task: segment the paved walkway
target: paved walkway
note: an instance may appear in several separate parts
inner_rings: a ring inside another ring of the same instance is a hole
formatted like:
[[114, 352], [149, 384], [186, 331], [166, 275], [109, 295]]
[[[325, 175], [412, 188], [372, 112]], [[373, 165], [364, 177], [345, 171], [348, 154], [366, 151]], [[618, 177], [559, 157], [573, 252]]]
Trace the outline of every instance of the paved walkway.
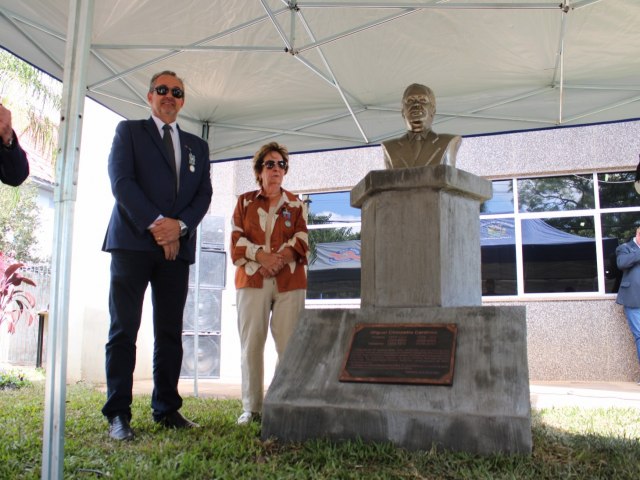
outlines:
[[[531, 407], [538, 409], [556, 407], [573, 406], [587, 408], [629, 407], [640, 409], [640, 386], [632, 382], [532, 382], [530, 385]], [[218, 380], [206, 379], [199, 379], [197, 387], [198, 396], [206, 398], [214, 398], [227, 399], [240, 398], [241, 394], [240, 384], [224, 383]], [[183, 396], [194, 396], [194, 379], [184, 379], [180, 381], [179, 390]], [[151, 393], [152, 387], [152, 381], [136, 381], [133, 387], [136, 393]]]
[[[532, 382], [530, 385], [531, 407], [538, 409], [556, 407], [573, 406], [586, 408], [630, 407], [640, 409], [640, 386], [632, 382]], [[230, 383], [212, 379], [199, 379], [197, 387], [198, 396], [206, 398], [232, 399], [241, 398], [241, 388], [239, 383]], [[42, 380], [42, 374], [31, 367], [0, 364], [0, 369], [22, 371], [35, 380]], [[181, 379], [179, 389], [183, 396], [195, 396], [194, 379]], [[150, 394], [152, 389], [152, 380], [134, 382], [134, 394]]]
[[633, 382], [531, 382], [530, 387], [531, 403], [533, 408], [539, 409], [553, 407], [574, 406], [586, 408], [632, 407], [640, 409], [640, 386]]

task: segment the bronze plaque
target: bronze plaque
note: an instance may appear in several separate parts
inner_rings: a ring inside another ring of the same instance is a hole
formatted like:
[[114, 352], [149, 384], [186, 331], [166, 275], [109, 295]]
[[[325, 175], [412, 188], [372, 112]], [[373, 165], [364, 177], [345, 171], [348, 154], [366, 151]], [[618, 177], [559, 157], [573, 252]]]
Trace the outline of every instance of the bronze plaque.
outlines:
[[339, 380], [345, 382], [359, 382], [384, 383], [452, 385], [453, 380], [454, 364], [457, 329], [457, 324], [356, 324], [349, 349], [345, 358]]

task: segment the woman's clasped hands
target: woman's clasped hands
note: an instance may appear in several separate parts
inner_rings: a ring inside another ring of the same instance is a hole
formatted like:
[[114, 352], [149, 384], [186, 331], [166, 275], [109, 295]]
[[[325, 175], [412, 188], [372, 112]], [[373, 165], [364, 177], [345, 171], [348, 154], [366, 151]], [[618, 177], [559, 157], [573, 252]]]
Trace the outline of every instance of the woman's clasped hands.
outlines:
[[257, 261], [260, 263], [261, 267], [259, 273], [266, 278], [270, 278], [276, 276], [285, 265], [285, 259], [283, 254], [279, 253], [268, 253], [263, 250], [259, 250], [256, 256]]

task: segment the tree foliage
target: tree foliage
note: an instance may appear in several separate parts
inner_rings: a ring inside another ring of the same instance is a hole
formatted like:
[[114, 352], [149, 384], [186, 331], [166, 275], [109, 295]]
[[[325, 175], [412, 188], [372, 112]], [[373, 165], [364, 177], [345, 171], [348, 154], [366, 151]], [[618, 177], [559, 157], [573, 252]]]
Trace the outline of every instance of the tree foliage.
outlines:
[[[0, 48], [0, 99], [12, 112], [12, 125], [24, 145], [29, 143], [44, 159], [53, 159], [57, 148], [58, 126], [62, 101], [62, 85], [58, 81], [8, 52]], [[0, 184], [0, 251], [22, 262], [35, 263], [42, 261], [33, 254], [38, 241], [39, 211], [36, 201], [37, 187], [28, 180], [19, 189]]]
[[27, 181], [21, 186], [17, 188], [0, 184], [0, 252], [27, 263], [37, 263], [41, 261], [33, 252], [38, 242], [39, 212], [36, 201], [37, 189], [33, 183]]
[[561, 211], [594, 208], [594, 198], [593, 179], [589, 176], [571, 175], [559, 177], [548, 177], [529, 179], [522, 179], [518, 181], [519, 204], [520, 211], [527, 212]]
[[20, 137], [26, 135], [31, 139], [34, 146], [44, 158], [54, 157], [58, 136], [58, 126], [62, 102], [61, 89], [61, 83], [29, 64], [21, 60], [5, 50], [0, 49], [0, 99], [12, 112], [12, 121], [14, 128]]

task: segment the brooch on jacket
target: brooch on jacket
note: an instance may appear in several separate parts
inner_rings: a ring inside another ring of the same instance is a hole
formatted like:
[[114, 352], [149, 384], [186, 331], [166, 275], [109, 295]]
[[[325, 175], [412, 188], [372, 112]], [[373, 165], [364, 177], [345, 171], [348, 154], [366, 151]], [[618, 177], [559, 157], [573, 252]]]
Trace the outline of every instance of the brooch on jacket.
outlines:
[[187, 145], [185, 146], [189, 153], [188, 154], [188, 158], [189, 170], [192, 174], [193, 173], [195, 172], [196, 156], [192, 153], [191, 148]]
[[286, 227], [288, 228], [291, 227], [292, 223], [291, 222], [291, 212], [287, 211], [286, 207], [282, 209], [282, 217], [284, 218], [285, 222], [284, 222]]

